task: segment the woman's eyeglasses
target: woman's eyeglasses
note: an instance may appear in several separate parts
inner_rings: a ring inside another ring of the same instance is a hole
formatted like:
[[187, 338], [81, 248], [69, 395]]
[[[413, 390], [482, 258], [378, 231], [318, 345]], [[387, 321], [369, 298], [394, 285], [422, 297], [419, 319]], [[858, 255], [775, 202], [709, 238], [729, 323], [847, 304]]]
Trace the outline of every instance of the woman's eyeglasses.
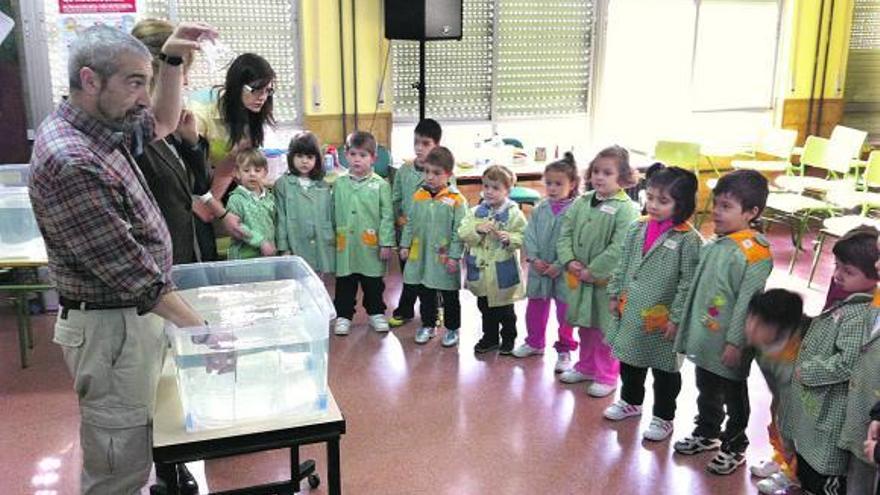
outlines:
[[246, 92], [252, 95], [261, 96], [272, 96], [275, 91], [274, 87], [269, 85], [259, 88], [255, 88], [250, 85], [246, 84], [242, 86]]

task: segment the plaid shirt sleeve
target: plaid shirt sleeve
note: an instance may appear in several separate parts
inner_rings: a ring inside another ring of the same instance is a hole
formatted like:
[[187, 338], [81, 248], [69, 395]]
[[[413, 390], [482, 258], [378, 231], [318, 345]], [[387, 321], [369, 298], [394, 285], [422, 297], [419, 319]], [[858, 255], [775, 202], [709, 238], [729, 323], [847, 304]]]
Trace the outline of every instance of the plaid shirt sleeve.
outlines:
[[50, 217], [54, 219], [55, 227], [64, 238], [79, 263], [109, 287], [134, 299], [141, 313], [148, 311], [156, 304], [160, 295], [171, 289], [154, 258], [132, 235], [132, 225], [128, 220], [132, 205], [127, 201], [123, 186], [120, 182], [97, 166], [84, 162], [69, 164], [61, 170], [61, 175], [56, 179], [64, 186], [55, 188], [45, 202]]

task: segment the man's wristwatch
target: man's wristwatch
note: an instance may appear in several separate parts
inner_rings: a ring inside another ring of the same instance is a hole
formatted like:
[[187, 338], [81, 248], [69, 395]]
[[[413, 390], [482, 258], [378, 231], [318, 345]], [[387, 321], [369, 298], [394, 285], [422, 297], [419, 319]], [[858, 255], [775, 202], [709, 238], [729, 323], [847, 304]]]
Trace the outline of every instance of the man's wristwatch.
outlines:
[[170, 56], [164, 53], [159, 53], [158, 58], [160, 60], [171, 66], [180, 66], [183, 62], [183, 58], [179, 56]]

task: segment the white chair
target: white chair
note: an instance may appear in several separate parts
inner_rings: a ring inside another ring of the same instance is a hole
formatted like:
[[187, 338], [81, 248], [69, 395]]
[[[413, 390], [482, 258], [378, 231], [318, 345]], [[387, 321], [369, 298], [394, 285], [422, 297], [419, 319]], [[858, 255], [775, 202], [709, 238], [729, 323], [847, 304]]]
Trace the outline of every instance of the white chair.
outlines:
[[797, 131], [791, 129], [763, 128], [759, 133], [753, 149], [750, 153], [745, 154], [747, 159], [736, 159], [731, 162], [731, 166], [735, 169], [745, 169], [768, 173], [791, 173], [794, 168], [790, 159], [797, 137]]

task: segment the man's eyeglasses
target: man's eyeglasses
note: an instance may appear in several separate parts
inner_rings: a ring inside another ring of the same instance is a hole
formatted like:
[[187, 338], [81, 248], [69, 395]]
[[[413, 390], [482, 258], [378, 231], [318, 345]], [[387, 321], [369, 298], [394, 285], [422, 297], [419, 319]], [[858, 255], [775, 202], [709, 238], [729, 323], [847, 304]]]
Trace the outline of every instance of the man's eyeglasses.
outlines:
[[242, 87], [246, 92], [252, 95], [263, 96], [271, 96], [275, 93], [275, 88], [269, 85], [259, 88], [255, 88], [247, 84]]

